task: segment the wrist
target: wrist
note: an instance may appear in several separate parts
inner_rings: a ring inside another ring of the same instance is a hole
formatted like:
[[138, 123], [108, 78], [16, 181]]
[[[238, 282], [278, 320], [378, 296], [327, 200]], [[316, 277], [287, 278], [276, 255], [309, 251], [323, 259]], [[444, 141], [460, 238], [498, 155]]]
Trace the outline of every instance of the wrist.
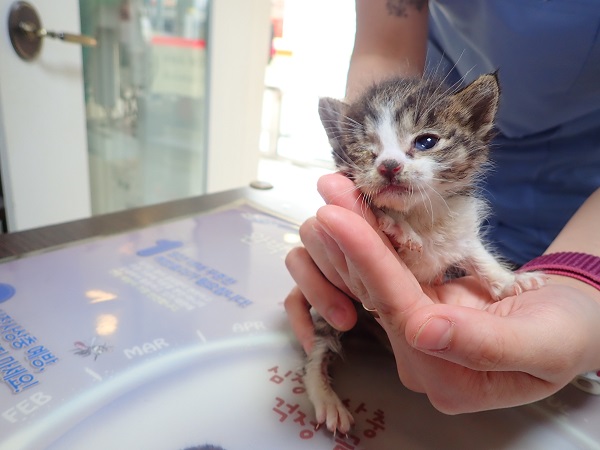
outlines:
[[548, 275], [550, 282], [569, 286], [577, 289], [585, 293], [600, 303], [600, 257], [590, 254], [579, 252], [556, 252], [545, 254], [532, 260], [519, 269], [519, 271], [540, 271], [544, 272]]
[[549, 284], [558, 284], [576, 289], [580, 292], [586, 295], [592, 299], [600, 305], [600, 291], [594, 287], [578, 279], [563, 275], [553, 274], [547, 274]]

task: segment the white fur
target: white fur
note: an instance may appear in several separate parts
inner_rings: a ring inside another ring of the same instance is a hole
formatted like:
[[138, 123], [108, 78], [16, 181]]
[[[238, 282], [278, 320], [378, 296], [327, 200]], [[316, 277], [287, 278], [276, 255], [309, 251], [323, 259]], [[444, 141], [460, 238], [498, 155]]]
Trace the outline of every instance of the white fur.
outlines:
[[380, 162], [387, 159], [394, 159], [404, 164], [408, 161], [405, 151], [406, 145], [410, 144], [407, 142], [401, 141], [397, 133], [398, 128], [393, 119], [391, 110], [389, 108], [385, 108], [376, 125], [376, 132], [381, 145], [377, 152], [377, 157], [375, 167]]
[[[411, 271], [420, 282], [431, 284], [443, 280], [444, 275], [449, 268], [458, 266], [481, 281], [495, 300], [542, 286], [545, 279], [541, 274], [515, 274], [487, 251], [480, 237], [480, 226], [486, 211], [485, 204], [477, 197], [466, 195], [449, 195], [445, 192], [446, 186], [436, 181], [435, 174], [440, 171], [432, 157], [409, 157], [407, 153], [411, 148], [414, 136], [399, 131], [405, 127], [395, 122], [391, 107], [387, 105], [380, 110], [377, 131], [381, 147], [372, 168], [358, 175], [356, 182], [369, 196], [373, 205], [381, 210], [376, 211], [381, 229], [399, 243], [398, 252]], [[378, 164], [386, 160], [396, 160], [403, 168], [396, 181], [411, 187], [407, 193], [388, 190], [388, 181], [382, 178], [377, 171]]]
[[469, 274], [477, 277], [488, 290], [494, 300], [499, 300], [505, 297], [518, 294], [526, 290], [538, 288], [546, 282], [542, 273], [514, 273], [504, 265], [486, 249], [481, 239], [479, 229], [485, 207], [482, 201], [475, 197], [465, 196], [454, 196], [444, 200], [432, 198], [429, 203], [425, 202], [416, 205], [408, 212], [386, 209], [377, 212], [381, 229], [397, 241], [399, 254], [419, 282], [430, 284], [440, 282], [449, 268], [460, 267]]
[[304, 368], [305, 372], [303, 379], [307, 394], [315, 409], [316, 420], [319, 425], [325, 423], [327, 428], [335, 434], [338, 431], [345, 434], [349, 432], [354, 422], [353, 416], [347, 409], [339, 397], [332, 388], [327, 372], [327, 367], [329, 360], [327, 355], [330, 350], [328, 343], [324, 337], [315, 339], [314, 347]]

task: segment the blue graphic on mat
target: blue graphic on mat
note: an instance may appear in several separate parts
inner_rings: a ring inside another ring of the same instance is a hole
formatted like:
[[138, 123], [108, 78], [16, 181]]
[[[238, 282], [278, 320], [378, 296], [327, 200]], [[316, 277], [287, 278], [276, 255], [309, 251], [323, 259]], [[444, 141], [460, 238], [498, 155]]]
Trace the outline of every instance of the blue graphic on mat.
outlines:
[[13, 297], [16, 292], [15, 288], [11, 285], [3, 283], [0, 283], [0, 303], [2, 303], [8, 300]]
[[139, 250], [136, 254], [143, 257], [153, 256], [157, 254], [172, 250], [179, 247], [183, 245], [183, 241], [176, 241], [170, 240], [162, 239], [156, 241], [156, 245], [145, 249]]

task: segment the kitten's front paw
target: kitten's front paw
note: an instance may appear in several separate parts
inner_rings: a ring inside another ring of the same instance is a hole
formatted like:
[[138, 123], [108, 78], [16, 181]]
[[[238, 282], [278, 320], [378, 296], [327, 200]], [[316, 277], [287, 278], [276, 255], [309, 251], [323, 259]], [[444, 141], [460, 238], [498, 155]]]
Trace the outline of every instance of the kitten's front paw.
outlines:
[[515, 273], [515, 279], [513, 284], [515, 295], [518, 295], [525, 291], [538, 289], [545, 285], [548, 279], [546, 275], [543, 272], [535, 271], [533, 272], [523, 272]]
[[416, 235], [415, 235], [408, 237], [405, 242], [401, 243], [401, 246], [411, 251], [421, 253], [423, 250], [423, 245], [421, 239]]
[[397, 222], [388, 215], [383, 214], [377, 217], [380, 230], [384, 232], [387, 236], [391, 238], [395, 247], [400, 251], [406, 249], [413, 252], [421, 253], [423, 249], [423, 243], [421, 239], [410, 227], [410, 226], [402, 222]]
[[380, 230], [384, 232], [387, 235], [393, 238], [397, 241], [402, 241], [404, 238], [404, 234], [402, 228], [389, 216], [383, 213], [378, 215], [378, 223]]
[[351, 413], [350, 413], [336, 394], [332, 392], [330, 395], [324, 395], [316, 401], [313, 401], [316, 415], [317, 427], [323, 424], [326, 424], [327, 429], [335, 435], [338, 431], [343, 434], [347, 434], [354, 423], [354, 419]]
[[548, 277], [542, 272], [520, 272], [518, 273], [514, 273], [512, 279], [507, 283], [502, 286], [498, 286], [495, 290], [499, 300], [506, 297], [518, 295], [526, 291], [538, 289], [545, 285]]

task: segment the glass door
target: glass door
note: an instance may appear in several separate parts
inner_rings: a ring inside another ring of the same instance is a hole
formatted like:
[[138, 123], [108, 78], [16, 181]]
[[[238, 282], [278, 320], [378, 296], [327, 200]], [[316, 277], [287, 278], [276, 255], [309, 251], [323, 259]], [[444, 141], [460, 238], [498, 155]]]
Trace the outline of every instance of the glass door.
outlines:
[[207, 99], [207, 28], [209, 0], [80, 0], [82, 33], [96, 37], [98, 46], [84, 49], [83, 59], [92, 213], [99, 214], [206, 193]]
[[[97, 214], [174, 199], [248, 186], [257, 176], [262, 95], [270, 40], [269, 16], [271, 0], [65, 0], [29, 0], [46, 29], [78, 34], [82, 31], [97, 41], [96, 48], [85, 48], [57, 39], [46, 38], [35, 58], [26, 60], [20, 57], [8, 38], [0, 41], [0, 212], [3, 204], [6, 215], [6, 231], [12, 232], [74, 220]], [[0, 28], [9, 35], [9, 18], [15, 0], [0, 0]]]

